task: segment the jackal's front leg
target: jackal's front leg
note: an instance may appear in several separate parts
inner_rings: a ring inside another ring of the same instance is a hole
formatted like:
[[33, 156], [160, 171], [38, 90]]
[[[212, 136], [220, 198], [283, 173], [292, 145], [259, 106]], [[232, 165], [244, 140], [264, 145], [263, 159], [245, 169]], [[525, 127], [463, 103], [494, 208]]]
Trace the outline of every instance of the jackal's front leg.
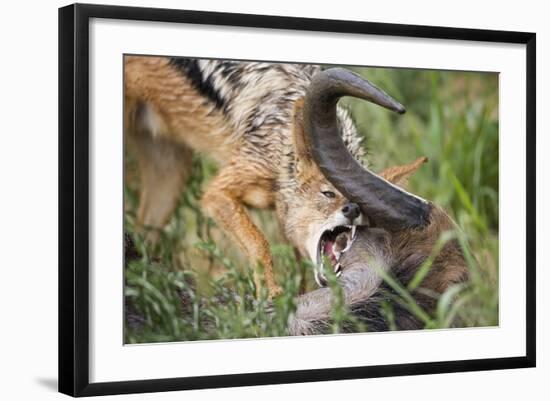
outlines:
[[270, 297], [274, 297], [280, 293], [281, 289], [275, 282], [273, 272], [273, 265], [268, 241], [263, 234], [251, 220], [243, 204], [243, 199], [249, 189], [258, 187], [258, 183], [254, 176], [247, 177], [246, 172], [248, 168], [242, 169], [232, 165], [222, 170], [209, 186], [203, 196], [202, 201], [203, 209], [225, 232], [229, 233], [245, 252], [248, 258], [255, 268], [254, 275], [258, 293], [261, 287], [259, 276], [258, 265], [262, 265], [264, 269], [264, 275]]

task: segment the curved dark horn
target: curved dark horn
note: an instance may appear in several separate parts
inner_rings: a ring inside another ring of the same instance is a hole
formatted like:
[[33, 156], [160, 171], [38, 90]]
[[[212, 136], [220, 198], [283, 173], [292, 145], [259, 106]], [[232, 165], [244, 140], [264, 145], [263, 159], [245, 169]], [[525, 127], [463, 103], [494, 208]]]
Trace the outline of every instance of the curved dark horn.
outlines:
[[400, 229], [410, 227], [421, 227], [427, 224], [431, 207], [430, 203], [406, 192], [361, 166], [349, 152], [345, 145], [339, 132], [336, 108], [337, 101], [344, 96], [351, 96], [367, 100], [401, 114], [405, 112], [404, 107], [374, 85], [349, 70], [335, 68], [326, 70], [314, 76], [306, 95], [304, 107], [304, 126], [314, 160], [327, 178], [339, 191], [351, 201], [356, 202], [375, 224], [393, 229]]

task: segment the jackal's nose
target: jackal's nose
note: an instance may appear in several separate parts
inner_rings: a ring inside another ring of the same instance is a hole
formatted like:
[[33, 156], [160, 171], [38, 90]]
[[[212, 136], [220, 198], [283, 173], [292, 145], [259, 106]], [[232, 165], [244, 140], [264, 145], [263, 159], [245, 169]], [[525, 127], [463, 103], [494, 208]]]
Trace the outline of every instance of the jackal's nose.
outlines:
[[352, 221], [360, 215], [360, 210], [359, 206], [355, 203], [350, 202], [350, 203], [345, 204], [342, 208], [342, 212], [344, 216], [345, 217]]

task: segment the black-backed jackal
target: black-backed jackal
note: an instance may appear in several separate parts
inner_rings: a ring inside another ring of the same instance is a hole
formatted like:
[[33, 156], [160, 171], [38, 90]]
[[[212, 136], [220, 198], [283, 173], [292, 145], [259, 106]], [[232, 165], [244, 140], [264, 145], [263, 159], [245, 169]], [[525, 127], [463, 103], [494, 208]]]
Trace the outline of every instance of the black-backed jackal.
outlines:
[[[359, 97], [400, 113], [405, 111], [402, 106], [370, 83], [349, 71], [340, 69], [323, 70], [314, 65], [224, 61], [142, 56], [125, 56], [125, 135], [135, 152], [139, 163], [141, 188], [138, 220], [141, 225], [160, 228], [167, 223], [190, 173], [192, 152], [205, 153], [220, 165], [219, 172], [205, 190], [202, 200], [203, 210], [240, 245], [253, 265], [262, 264], [270, 296], [276, 295], [281, 290], [274, 280], [271, 255], [266, 238], [250, 219], [245, 208], [275, 209], [278, 220], [287, 238], [298, 251], [317, 266], [315, 277], [320, 286], [325, 284], [322, 257], [327, 257], [338, 274], [338, 256], [331, 251], [337, 233], [348, 231], [354, 236], [356, 226], [365, 221], [360, 207], [347, 199], [324, 175], [310, 153], [309, 132], [313, 118], [322, 129], [325, 120], [336, 121], [338, 133], [356, 162], [365, 163], [360, 137], [348, 113], [334, 103], [324, 115], [315, 115], [320, 104], [335, 94]], [[409, 219], [411, 225], [418, 224], [425, 216], [421, 213]], [[419, 200], [412, 200], [409, 207], [423, 209]], [[378, 218], [375, 210], [370, 218]], [[258, 272], [255, 283], [259, 286]]]

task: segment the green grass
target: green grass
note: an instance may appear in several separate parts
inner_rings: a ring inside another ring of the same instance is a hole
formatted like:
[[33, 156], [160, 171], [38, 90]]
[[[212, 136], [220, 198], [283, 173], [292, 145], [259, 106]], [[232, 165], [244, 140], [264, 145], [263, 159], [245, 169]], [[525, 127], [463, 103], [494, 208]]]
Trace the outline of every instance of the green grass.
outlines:
[[[410, 295], [430, 266], [428, 262], [406, 288], [389, 274], [384, 278], [394, 291], [395, 302], [407, 308], [428, 328], [445, 328], [458, 318], [463, 326], [489, 326], [498, 323], [498, 79], [496, 74], [371, 68], [355, 69], [404, 104], [408, 112], [401, 117], [362, 101], [346, 98], [342, 103], [350, 109], [367, 147], [369, 163], [376, 172], [393, 165], [408, 163], [423, 155], [430, 159], [410, 180], [409, 190], [442, 206], [462, 229], [451, 234], [464, 244], [471, 278], [466, 285], [452, 287], [440, 297], [435, 312], [429, 313], [418, 308]], [[126, 324], [125, 341], [129, 343], [277, 336], [285, 335], [286, 320], [294, 310], [293, 298], [298, 294], [301, 275], [305, 269], [309, 289], [313, 289], [311, 266], [302, 260], [300, 267], [292, 249], [281, 236], [273, 213], [268, 211], [251, 211], [253, 218], [269, 239], [274, 259], [277, 282], [284, 288], [284, 293], [269, 307], [266, 294], [256, 300], [251, 270], [241, 252], [200, 212], [199, 201], [204, 186], [216, 172], [216, 166], [206, 159], [195, 158], [194, 173], [175, 213], [165, 230], [156, 249], [147, 249], [141, 237], [134, 231], [138, 183], [132, 177], [127, 178], [125, 229], [132, 237], [141, 256], [127, 265], [125, 273], [125, 295], [134, 319]], [[337, 295], [335, 299], [331, 331], [336, 333], [352, 324], [356, 330], [367, 331], [368, 327], [354, 321]], [[393, 310], [390, 303], [382, 303], [382, 309], [391, 327]], [[131, 155], [127, 155], [127, 171], [133, 172], [133, 161]], [[338, 293], [336, 282], [332, 278], [332, 288]]]

